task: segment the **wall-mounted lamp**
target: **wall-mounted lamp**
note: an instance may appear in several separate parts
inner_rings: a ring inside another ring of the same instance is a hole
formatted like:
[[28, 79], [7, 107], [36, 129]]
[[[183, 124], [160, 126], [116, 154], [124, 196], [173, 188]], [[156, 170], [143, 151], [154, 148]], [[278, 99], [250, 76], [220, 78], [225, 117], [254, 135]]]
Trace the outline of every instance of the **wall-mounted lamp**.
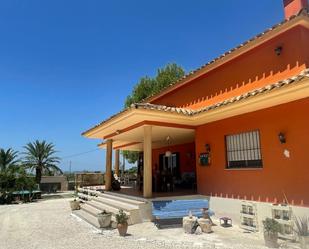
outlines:
[[284, 133], [282, 132], [281, 131], [278, 135], [279, 140], [281, 144], [287, 143], [286, 142], [286, 138]]
[[210, 145], [209, 144], [205, 144], [206, 152], [210, 152]]
[[277, 46], [274, 50], [277, 56], [280, 56], [282, 52], [283, 48], [282, 46]]

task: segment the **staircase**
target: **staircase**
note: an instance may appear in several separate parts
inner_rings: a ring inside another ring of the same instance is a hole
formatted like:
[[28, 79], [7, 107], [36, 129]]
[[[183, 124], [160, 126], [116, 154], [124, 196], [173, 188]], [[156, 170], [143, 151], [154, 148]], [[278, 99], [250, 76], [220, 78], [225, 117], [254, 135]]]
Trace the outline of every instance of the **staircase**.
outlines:
[[146, 220], [151, 220], [151, 204], [150, 204], [143, 200], [135, 199], [119, 194], [115, 194], [111, 192], [106, 192], [102, 193], [98, 191], [85, 188], [78, 188], [78, 196], [81, 201], [81, 209], [73, 212], [76, 215], [87, 222], [96, 227], [99, 228], [99, 224], [97, 218], [97, 214], [105, 210], [112, 213], [112, 227], [116, 227], [115, 215], [122, 209], [129, 216], [128, 223], [130, 225], [140, 223]]

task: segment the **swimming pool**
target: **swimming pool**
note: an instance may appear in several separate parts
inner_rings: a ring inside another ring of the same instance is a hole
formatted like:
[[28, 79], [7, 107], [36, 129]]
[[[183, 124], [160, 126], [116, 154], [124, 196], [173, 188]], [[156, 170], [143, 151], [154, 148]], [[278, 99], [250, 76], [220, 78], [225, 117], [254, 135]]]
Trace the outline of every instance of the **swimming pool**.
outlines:
[[152, 214], [154, 218], [159, 219], [180, 218], [185, 217], [183, 216], [188, 216], [188, 215], [191, 210], [192, 215], [199, 217], [203, 216], [202, 215], [202, 208], [209, 208], [209, 203], [207, 199], [185, 199], [187, 200], [181, 199], [183, 200], [166, 200], [152, 201]]

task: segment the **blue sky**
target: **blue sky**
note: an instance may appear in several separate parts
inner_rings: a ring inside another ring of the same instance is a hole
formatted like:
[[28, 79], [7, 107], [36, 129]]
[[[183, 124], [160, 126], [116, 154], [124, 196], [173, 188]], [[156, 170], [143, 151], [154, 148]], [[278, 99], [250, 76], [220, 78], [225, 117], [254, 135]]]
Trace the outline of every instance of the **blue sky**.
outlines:
[[151, 1], [139, 0], [122, 1], [118, 0], [93, 0], [89, 1], [71, 0], [55, 0], [51, 1], [33, 0], [0, 0], [0, 103], [1, 107], [0, 120], [0, 147], [5, 148], [11, 147], [21, 152], [24, 144], [37, 139], [44, 139], [55, 144], [60, 156], [65, 157], [61, 164], [63, 170], [69, 170], [69, 161], [72, 160], [72, 170], [105, 170], [105, 151], [97, 151], [70, 158], [66, 156], [96, 149], [97, 140], [91, 140], [81, 137], [81, 132], [123, 108], [124, 100], [140, 77], [147, 75], [151, 76], [155, 74], [157, 68], [165, 65], [171, 61], [183, 66], [186, 71], [194, 69], [283, 19], [282, 0], [250, 0], [226, 0], [214, 1], [206, 0], [155, 0]]

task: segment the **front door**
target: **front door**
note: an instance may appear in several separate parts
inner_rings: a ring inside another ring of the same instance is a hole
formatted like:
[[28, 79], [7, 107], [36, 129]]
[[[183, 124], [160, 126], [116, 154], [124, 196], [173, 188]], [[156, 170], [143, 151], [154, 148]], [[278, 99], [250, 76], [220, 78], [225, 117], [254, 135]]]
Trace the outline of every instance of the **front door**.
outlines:
[[173, 191], [174, 187], [174, 183], [176, 179], [180, 177], [179, 153], [173, 153], [172, 155], [168, 157], [163, 154], [162, 153], [159, 157], [159, 170], [160, 171], [156, 172], [155, 179], [155, 190], [158, 191]]
[[180, 175], [179, 155], [179, 154], [177, 151], [176, 153], [174, 153], [170, 156], [168, 157], [163, 154], [160, 155], [159, 166], [161, 173], [164, 172], [170, 174], [174, 177], [179, 177]]

